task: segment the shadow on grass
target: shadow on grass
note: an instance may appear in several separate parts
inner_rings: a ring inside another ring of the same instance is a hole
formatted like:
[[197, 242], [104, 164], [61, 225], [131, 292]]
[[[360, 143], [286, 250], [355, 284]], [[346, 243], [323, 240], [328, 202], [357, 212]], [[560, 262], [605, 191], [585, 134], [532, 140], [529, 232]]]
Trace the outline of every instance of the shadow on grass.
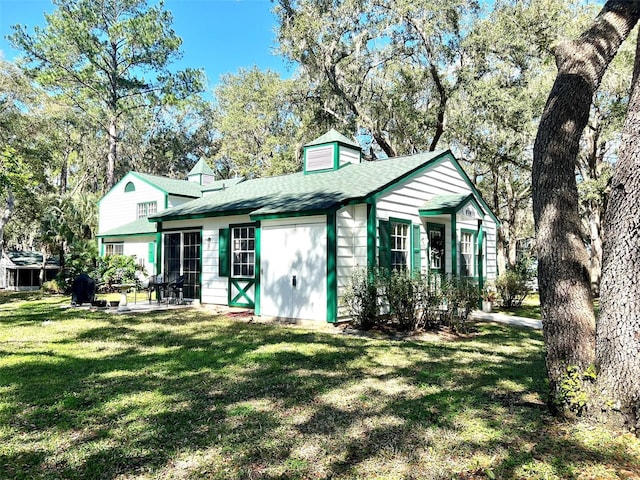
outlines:
[[[470, 460], [481, 452], [494, 452], [501, 459], [491, 467], [508, 479], [544, 449], [569, 446], [566, 439], [546, 439], [538, 452], [525, 446], [537, 441], [548, 420], [539, 398], [546, 389], [541, 334], [535, 331], [483, 324], [475, 336], [458, 342], [422, 343], [362, 339], [288, 328], [225, 321], [194, 311], [172, 312], [135, 316], [113, 316], [95, 313], [88, 323], [74, 313], [60, 313], [61, 324], [46, 345], [27, 341], [26, 351], [13, 351], [10, 341], [2, 348], [12, 360], [0, 361], [0, 386], [6, 399], [0, 406], [0, 423], [8, 426], [0, 432], [0, 462], [8, 478], [113, 478], [124, 476], [236, 478], [318, 478], [386, 475], [380, 469], [394, 469], [399, 461], [418, 476], [437, 467], [444, 476], [462, 472], [468, 467], [447, 463], [448, 456]], [[590, 450], [581, 451], [576, 444], [571, 452], [574, 463], [593, 458]], [[554, 457], [548, 463], [558, 476], [571, 467]], [[27, 305], [18, 315], [25, 321], [35, 312]], [[400, 468], [388, 476], [412, 478]], [[430, 464], [434, 455], [442, 459], [436, 467]], [[476, 430], [465, 427], [465, 422], [477, 423]], [[598, 461], [614, 461], [603, 453]], [[3, 328], [22, 328], [19, 323]]]

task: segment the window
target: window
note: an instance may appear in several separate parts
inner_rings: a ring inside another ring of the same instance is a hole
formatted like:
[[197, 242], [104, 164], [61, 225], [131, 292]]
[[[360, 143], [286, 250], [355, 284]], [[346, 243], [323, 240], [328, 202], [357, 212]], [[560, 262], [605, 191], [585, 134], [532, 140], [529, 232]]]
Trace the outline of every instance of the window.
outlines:
[[134, 192], [135, 190], [135, 186], [133, 182], [128, 182], [125, 187], [124, 191], [127, 192]]
[[255, 275], [255, 226], [241, 226], [232, 228], [232, 277], [249, 277], [253, 278]]
[[475, 269], [476, 259], [475, 238], [475, 232], [462, 230], [461, 233], [460, 249], [461, 255], [460, 272], [461, 276], [473, 277], [476, 274]]
[[445, 232], [444, 225], [436, 224], [428, 224], [429, 257], [429, 265], [431, 270], [444, 273], [445, 269], [445, 264], [444, 260], [445, 256]]
[[123, 255], [123, 244], [121, 243], [105, 243], [105, 256], [118, 255]]
[[391, 270], [408, 270], [409, 249], [410, 245], [409, 234], [409, 225], [405, 223], [391, 223]]
[[157, 213], [157, 202], [152, 202], [137, 203], [137, 219], [145, 218], [156, 213]]

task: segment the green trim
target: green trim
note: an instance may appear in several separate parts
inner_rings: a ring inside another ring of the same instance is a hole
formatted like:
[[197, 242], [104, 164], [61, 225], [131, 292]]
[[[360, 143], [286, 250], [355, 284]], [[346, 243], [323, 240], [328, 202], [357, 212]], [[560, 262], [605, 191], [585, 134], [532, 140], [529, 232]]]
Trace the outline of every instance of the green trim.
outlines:
[[367, 267], [372, 270], [376, 265], [376, 248], [377, 214], [376, 203], [368, 203], [367, 206]]
[[255, 265], [254, 269], [255, 275], [254, 305], [254, 313], [259, 316], [261, 313], [261, 274], [260, 276], [261, 268], [261, 226], [260, 222], [257, 222], [255, 233]]
[[391, 238], [391, 221], [379, 219], [378, 224], [379, 239], [378, 246], [378, 265], [386, 274], [390, 273], [391, 267], [391, 254], [390, 250]]
[[421, 257], [422, 253], [421, 244], [421, 224], [411, 224], [411, 270], [412, 274], [416, 275], [421, 275]]
[[272, 220], [290, 218], [294, 218], [316, 216], [323, 216], [337, 212], [343, 206], [337, 205], [326, 209], [310, 210], [306, 210], [294, 212], [288, 212], [276, 214], [250, 214], [249, 216], [251, 220], [259, 221], [264, 220]]
[[442, 274], [446, 274], [446, 246], [444, 249], [443, 254], [441, 260], [442, 264], [440, 269], [438, 270], [432, 268], [430, 263], [431, 259], [430, 253], [431, 245], [431, 240], [429, 234], [431, 230], [437, 230], [441, 231], [442, 238], [444, 243], [446, 240], [446, 225], [441, 223], [431, 222], [427, 222], [427, 241], [429, 244], [429, 250], [427, 253], [427, 261], [428, 269], [431, 273], [432, 270], [438, 272]]
[[99, 245], [100, 257], [104, 257], [105, 256], [104, 253], [105, 248], [104, 241], [103, 239], [98, 238]]
[[[478, 253], [477, 258], [478, 282], [479, 292], [481, 298], [483, 292], [485, 279], [484, 266], [484, 230], [482, 220], [478, 220]], [[481, 299], [480, 297], [479, 306], [481, 308], [482, 297]]]
[[203, 281], [204, 259], [203, 261], [204, 255], [204, 228], [201, 228], [200, 233], [200, 245], [199, 252], [200, 250], [199, 261], [200, 270], [199, 275], [199, 297], [198, 299], [200, 303], [202, 303], [203, 289]]
[[458, 172], [463, 178], [474, 194], [474, 198], [478, 200], [481, 205], [484, 206], [484, 209], [488, 215], [492, 218], [497, 227], [501, 225], [500, 221], [493, 213], [490, 207], [485, 201], [480, 193], [473, 184], [468, 176], [460, 164], [455, 159], [455, 157], [452, 157], [454, 166]]
[[156, 242], [157, 246], [156, 251], [156, 256], [155, 271], [156, 275], [161, 273], [162, 269], [163, 252], [162, 233], [162, 223], [159, 223], [158, 226], [159, 230], [156, 234]]
[[452, 261], [451, 270], [451, 275], [456, 277], [458, 273], [457, 250], [457, 234], [456, 213], [452, 213], [450, 221], [451, 221], [451, 257]]
[[[248, 294], [248, 290], [255, 285], [255, 279], [247, 278], [235, 278], [230, 280], [228, 298], [228, 306], [238, 307], [255, 308], [255, 298], [253, 301]], [[238, 290], [238, 294], [233, 298], [231, 298], [231, 287], [234, 286]], [[239, 301], [244, 297], [247, 301], [246, 303]], [[246, 282], [246, 285], [243, 287], [239, 284]], [[255, 295], [255, 289], [254, 291], [254, 297]]]
[[[251, 308], [255, 310], [256, 302], [256, 295], [258, 288], [254, 289], [254, 297], [253, 301], [241, 292], [233, 299], [231, 297], [231, 291], [233, 284], [239, 290], [243, 290], [246, 294], [246, 290], [255, 284], [259, 278], [259, 264], [257, 255], [258, 247], [257, 237], [260, 226], [260, 222], [250, 222], [252, 223], [229, 224], [228, 229], [228, 238], [229, 242], [228, 247], [228, 306]], [[232, 246], [233, 240], [233, 228], [241, 228], [244, 227], [254, 227], [255, 231], [254, 242], [254, 277], [233, 277], [233, 261], [232, 263], [233, 250]], [[237, 281], [249, 282], [252, 283], [243, 289], [237, 284]], [[252, 303], [243, 303], [235, 302], [242, 296], [246, 298]]]
[[410, 220], [393, 217], [389, 217], [388, 221], [391, 223], [400, 223], [410, 225], [412, 224], [412, 221]]
[[[303, 171], [304, 175], [311, 174], [332, 171], [337, 169], [339, 165], [339, 150], [337, 142], [328, 142], [315, 145], [307, 146], [303, 147]], [[333, 149], [333, 165], [332, 167], [316, 170], [307, 170], [307, 155], [308, 151], [316, 149], [329, 147], [330, 145]]]
[[221, 212], [211, 212], [200, 214], [168, 216], [161, 216], [162, 212], [153, 217], [149, 217], [149, 222], [162, 222], [184, 220], [212, 218], [233, 216], [240, 215], [249, 215], [253, 211], [257, 209], [251, 207], [250, 209], [232, 210]]
[[327, 245], [327, 277], [326, 281], [327, 313], [327, 323], [335, 323], [337, 320], [337, 307], [338, 303], [337, 292], [337, 223], [335, 214], [329, 214], [326, 221]]
[[164, 197], [164, 208], [165, 210], [169, 208], [169, 195], [166, 191]]
[[231, 271], [230, 262], [230, 247], [231, 241], [230, 239], [231, 231], [229, 227], [218, 229], [218, 277], [230, 277], [230, 269]]
[[198, 225], [196, 226], [191, 226], [179, 228], [167, 228], [163, 229], [163, 232], [187, 232], [198, 231], [198, 230], [202, 232], [203, 228], [203, 226]]
[[155, 236], [156, 232], [149, 232], [145, 233], [141, 233], [119, 234], [112, 234], [114, 235], [106, 234], [100, 234], [96, 235], [96, 238], [106, 239], [107, 238], [121, 238], [144, 237], [151, 237]]

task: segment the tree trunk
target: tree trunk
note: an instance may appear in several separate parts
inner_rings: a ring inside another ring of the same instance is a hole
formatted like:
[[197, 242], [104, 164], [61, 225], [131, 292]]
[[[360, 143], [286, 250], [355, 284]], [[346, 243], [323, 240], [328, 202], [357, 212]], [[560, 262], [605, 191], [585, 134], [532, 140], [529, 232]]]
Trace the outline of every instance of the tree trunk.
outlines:
[[[640, 267], [637, 254], [640, 250], [640, 220], [637, 209], [640, 199], [640, 177], [637, 172], [640, 167], [640, 87], [635, 74], [624, 126], [619, 154], [611, 184], [611, 189], [604, 221], [604, 250], [600, 301], [601, 309], [597, 326], [596, 353], [598, 371], [597, 390], [605, 418], [618, 424], [623, 423], [636, 432], [640, 431]], [[640, 36], [635, 59], [635, 72], [640, 68]]]
[[539, 288], [550, 390], [549, 405], [557, 413], [568, 413], [571, 406], [563, 402], [562, 381], [570, 367], [575, 367], [580, 375], [595, 361], [595, 320], [590, 291], [589, 257], [582, 240], [581, 224], [578, 209], [578, 196], [575, 173], [580, 138], [588, 120], [592, 97], [599, 85], [607, 67], [623, 41], [638, 20], [640, 2], [608, 1], [589, 28], [577, 40], [560, 45], [555, 52], [558, 73], [542, 115], [535, 143], [532, 175], [534, 216], [536, 231]]
[[106, 182], [106, 191], [110, 190], [113, 187], [115, 178], [115, 168], [117, 157], [117, 116], [113, 113], [109, 121], [108, 136], [108, 156]]

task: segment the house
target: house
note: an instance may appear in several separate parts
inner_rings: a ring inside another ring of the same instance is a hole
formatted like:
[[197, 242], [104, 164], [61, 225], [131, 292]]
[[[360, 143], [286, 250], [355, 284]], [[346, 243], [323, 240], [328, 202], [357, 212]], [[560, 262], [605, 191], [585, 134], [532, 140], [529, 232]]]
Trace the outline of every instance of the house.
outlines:
[[208, 193], [227, 188], [243, 179], [235, 179], [214, 181], [214, 173], [204, 160], [200, 160], [189, 173], [186, 180], [181, 180], [135, 172], [128, 172], [98, 203], [98, 237], [100, 256], [115, 254], [133, 256], [141, 267], [150, 275], [156, 275], [162, 272], [160, 250], [161, 235], [157, 229], [157, 224], [148, 221], [149, 216], [202, 197]]
[[[302, 172], [288, 175], [242, 180], [224, 188], [208, 189], [198, 181], [191, 197], [163, 187], [147, 188], [158, 196], [157, 200], [144, 196], [140, 184], [150, 185], [149, 178], [137, 173], [129, 173], [100, 203], [100, 215], [115, 208], [123, 221], [125, 206], [139, 213], [131, 222], [118, 228], [113, 218], [99, 224], [111, 229], [100, 235], [103, 253], [116, 252], [107, 245], [122, 242], [121, 253], [144, 256], [146, 243], [155, 272], [163, 272], [170, 280], [180, 275], [186, 276], [184, 296], [205, 303], [252, 308], [256, 315], [335, 322], [342, 314], [340, 300], [355, 267], [405, 268], [417, 273], [437, 272], [478, 278], [480, 283], [496, 276], [496, 228], [498, 221], [449, 150], [444, 150], [363, 163], [360, 146], [333, 129], [304, 147]], [[149, 201], [156, 201], [155, 213], [139, 206]], [[129, 182], [137, 189], [127, 202]], [[143, 213], [150, 222], [142, 228]], [[203, 192], [198, 199], [196, 187]]]
[[[41, 252], [25, 251], [3, 251], [0, 257], [0, 289], [20, 291], [25, 290], [37, 290], [41, 287], [40, 276], [43, 266], [43, 256]], [[58, 258], [48, 257], [44, 266], [44, 281], [49, 281], [55, 279], [60, 270]]]

